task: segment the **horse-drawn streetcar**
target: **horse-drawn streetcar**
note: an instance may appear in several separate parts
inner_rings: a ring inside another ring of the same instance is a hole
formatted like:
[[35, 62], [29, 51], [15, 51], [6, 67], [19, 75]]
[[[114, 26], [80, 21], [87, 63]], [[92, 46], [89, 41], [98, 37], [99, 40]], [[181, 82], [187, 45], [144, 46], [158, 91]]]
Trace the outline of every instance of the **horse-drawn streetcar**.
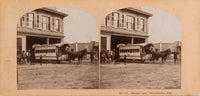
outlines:
[[33, 48], [34, 53], [33, 55], [35, 60], [38, 61], [42, 59], [42, 60], [51, 61], [57, 61], [58, 63], [64, 59], [62, 58], [65, 54], [66, 58], [65, 59], [69, 60], [71, 64], [71, 60], [75, 60], [77, 58], [79, 63], [81, 63], [82, 60], [84, 56], [86, 56], [88, 54], [92, 54], [95, 52], [88, 52], [87, 49], [85, 49], [75, 52], [70, 50], [70, 45], [67, 43], [58, 43], [60, 44], [56, 44], [42, 45], [36, 44], [32, 46]]
[[63, 50], [64, 50], [69, 47], [70, 47], [68, 43], [59, 43], [61, 44], [56, 44], [42, 45], [36, 44], [32, 46], [34, 53], [33, 51], [34, 58], [36, 61], [41, 59], [42, 56], [42, 60], [55, 61], [60, 62], [62, 59]]
[[143, 43], [139, 44], [120, 44], [122, 45], [117, 47], [119, 47], [119, 56], [120, 60], [125, 60], [123, 59], [134, 61], [139, 61], [144, 62], [146, 60], [153, 61], [153, 64], [155, 60], [159, 60], [160, 57], [162, 59], [162, 63], [166, 62], [167, 57], [171, 54], [171, 49], [169, 48], [165, 50], [161, 51], [155, 51], [153, 47], [154, 47], [154, 45], [150, 43]]
[[153, 45], [154, 44], [148, 43], [149, 44], [145, 44], [141, 43], [143, 44], [122, 44], [118, 45], [119, 49], [119, 59], [122, 60], [126, 59], [127, 60], [135, 61], [139, 61], [143, 62], [151, 57], [150, 50]]

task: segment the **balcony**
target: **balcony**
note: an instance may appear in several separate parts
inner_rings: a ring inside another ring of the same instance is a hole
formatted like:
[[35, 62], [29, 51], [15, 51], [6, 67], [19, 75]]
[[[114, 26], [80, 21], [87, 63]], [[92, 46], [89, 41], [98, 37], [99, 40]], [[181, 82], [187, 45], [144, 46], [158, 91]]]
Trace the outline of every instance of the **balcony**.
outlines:
[[148, 33], [146, 32], [139, 31], [135, 30], [129, 30], [125, 28], [117, 28], [106, 26], [101, 26], [101, 31], [102, 33], [111, 34], [116, 34], [130, 36], [131, 37], [132, 36], [147, 37], [148, 37]]
[[32, 36], [47, 37], [45, 36], [52, 37], [64, 37], [63, 32], [58, 32], [47, 30], [33, 28], [19, 27], [17, 29], [17, 34], [24, 34]]

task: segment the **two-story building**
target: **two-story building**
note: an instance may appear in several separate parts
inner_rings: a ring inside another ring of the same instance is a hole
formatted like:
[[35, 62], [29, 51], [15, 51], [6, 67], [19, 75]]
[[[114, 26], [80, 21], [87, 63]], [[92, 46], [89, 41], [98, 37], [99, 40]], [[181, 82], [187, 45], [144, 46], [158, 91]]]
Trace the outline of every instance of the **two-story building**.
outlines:
[[106, 16], [101, 26], [101, 50], [111, 50], [116, 48], [118, 46], [116, 45], [121, 43], [125, 44], [129, 44], [129, 43], [133, 44], [140, 43], [144, 43], [148, 41], [148, 18], [153, 15], [152, 14], [145, 12], [139, 9], [131, 8], [124, 8], [111, 13]]
[[67, 14], [58, 11], [54, 8], [42, 8], [29, 12], [21, 17], [18, 23], [17, 30], [17, 51], [22, 51], [22, 50], [26, 51], [30, 49], [32, 49], [32, 45], [37, 44], [52, 44], [59, 43], [64, 40], [63, 25], [63, 18], [67, 16]]

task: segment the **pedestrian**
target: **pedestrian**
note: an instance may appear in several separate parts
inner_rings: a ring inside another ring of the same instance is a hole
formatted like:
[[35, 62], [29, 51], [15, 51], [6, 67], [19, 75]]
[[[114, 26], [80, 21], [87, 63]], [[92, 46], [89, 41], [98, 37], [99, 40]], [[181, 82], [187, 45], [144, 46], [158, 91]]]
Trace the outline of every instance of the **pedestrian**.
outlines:
[[40, 56], [40, 64], [42, 67], [43, 60], [41, 59], [43, 59], [41, 54]]
[[101, 59], [102, 63], [106, 63], [106, 53], [103, 49], [101, 52]]
[[126, 65], [127, 59], [125, 54], [124, 57], [124, 65]]
[[112, 61], [114, 65], [115, 63], [115, 50], [114, 48], [111, 54], [113, 55], [111, 55], [112, 57]]
[[174, 54], [174, 64], [176, 64], [177, 58], [177, 52], [174, 52], [173, 56]]
[[21, 54], [22, 58], [22, 64], [26, 63], [26, 59], [25, 61], [26, 57], [26, 54], [24, 50], [23, 50]]
[[17, 53], [17, 63], [20, 64], [21, 64], [21, 62], [22, 58], [21, 53], [19, 50]]
[[26, 52], [27, 62], [29, 65], [31, 62], [31, 50], [30, 50]]
[[111, 57], [110, 51], [108, 50], [107, 49], [106, 55], [107, 59], [106, 57], [107, 61], [107, 63], [110, 63]]
[[115, 62], [119, 61], [119, 49], [117, 47], [115, 50]]
[[95, 52], [94, 54], [94, 52], [90, 52], [90, 56], [91, 64], [93, 63], [94, 59]]

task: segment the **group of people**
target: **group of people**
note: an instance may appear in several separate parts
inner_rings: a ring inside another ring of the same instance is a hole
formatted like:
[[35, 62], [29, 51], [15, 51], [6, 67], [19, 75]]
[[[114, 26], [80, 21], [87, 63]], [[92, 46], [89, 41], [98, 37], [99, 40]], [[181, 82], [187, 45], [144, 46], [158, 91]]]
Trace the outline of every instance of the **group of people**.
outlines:
[[23, 50], [24, 51], [18, 51], [17, 54], [17, 63], [20, 64], [30, 64], [31, 62], [31, 50], [28, 50], [27, 52]]
[[103, 63], [115, 63], [116, 60], [118, 60], [118, 56], [119, 58], [118, 53], [116, 49], [111, 50], [113, 51], [106, 50], [105, 52], [105, 50], [101, 50], [100, 55], [100, 61]]

